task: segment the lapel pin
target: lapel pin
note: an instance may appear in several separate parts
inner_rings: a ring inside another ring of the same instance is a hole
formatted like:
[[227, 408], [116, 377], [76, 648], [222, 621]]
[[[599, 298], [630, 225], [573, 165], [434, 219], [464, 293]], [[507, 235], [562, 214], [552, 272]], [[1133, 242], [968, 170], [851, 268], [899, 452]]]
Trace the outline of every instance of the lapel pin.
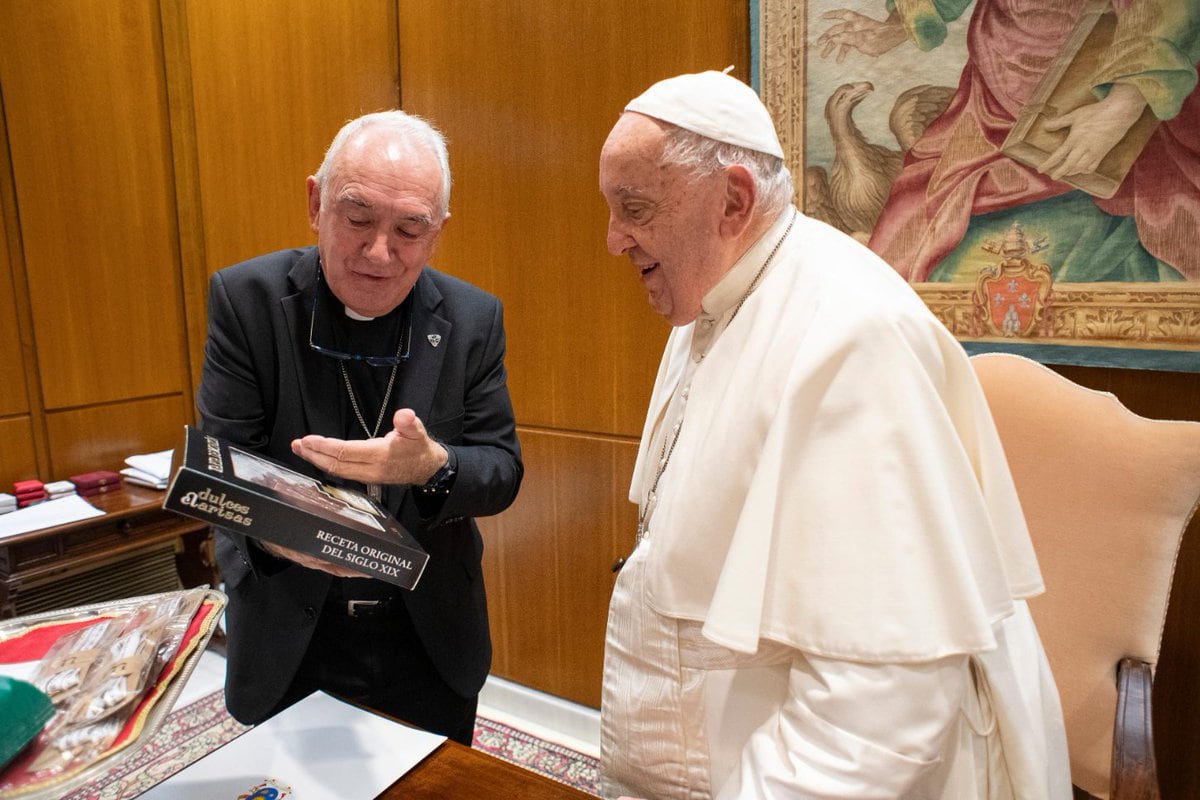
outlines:
[[431, 345], [436, 348], [440, 343], [442, 339], [441, 335], [435, 334], [429, 334], [427, 338]]

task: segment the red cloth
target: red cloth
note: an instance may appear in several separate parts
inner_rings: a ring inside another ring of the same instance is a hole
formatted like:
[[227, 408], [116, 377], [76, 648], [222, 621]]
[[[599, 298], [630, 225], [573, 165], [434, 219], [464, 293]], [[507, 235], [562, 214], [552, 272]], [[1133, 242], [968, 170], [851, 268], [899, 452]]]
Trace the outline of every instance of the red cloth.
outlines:
[[60, 636], [96, 623], [107, 617], [96, 617], [91, 619], [66, 622], [49, 622], [35, 626], [14, 637], [0, 641], [0, 664], [11, 664], [41, 659]]

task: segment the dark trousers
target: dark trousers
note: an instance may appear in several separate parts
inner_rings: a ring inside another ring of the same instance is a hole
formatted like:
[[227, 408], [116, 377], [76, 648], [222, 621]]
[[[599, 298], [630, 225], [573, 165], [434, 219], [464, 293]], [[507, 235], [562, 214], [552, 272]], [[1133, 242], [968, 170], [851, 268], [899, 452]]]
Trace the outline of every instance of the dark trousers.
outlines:
[[346, 615], [344, 600], [333, 600], [323, 609], [311, 642], [295, 678], [273, 714], [318, 690], [375, 710], [426, 730], [443, 735], [469, 746], [472, 742], [478, 697], [463, 698], [446, 684], [427, 656], [402, 601], [397, 597], [384, 608], [364, 616]]

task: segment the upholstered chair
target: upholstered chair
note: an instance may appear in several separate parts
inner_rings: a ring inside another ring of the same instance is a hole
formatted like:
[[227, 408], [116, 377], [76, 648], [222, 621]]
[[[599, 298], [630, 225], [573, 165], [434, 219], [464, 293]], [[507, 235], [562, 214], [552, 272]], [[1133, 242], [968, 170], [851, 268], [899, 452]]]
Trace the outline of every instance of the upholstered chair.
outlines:
[[1047, 590], [1029, 602], [1061, 696], [1076, 797], [1158, 798], [1151, 720], [1151, 681], [1157, 661], [1176, 558], [1183, 533], [1200, 497], [1200, 422], [1150, 420], [1132, 413], [1112, 395], [1082, 387], [1034, 361], [1010, 354], [985, 354], [971, 358], [992, 411], [1026, 517]]

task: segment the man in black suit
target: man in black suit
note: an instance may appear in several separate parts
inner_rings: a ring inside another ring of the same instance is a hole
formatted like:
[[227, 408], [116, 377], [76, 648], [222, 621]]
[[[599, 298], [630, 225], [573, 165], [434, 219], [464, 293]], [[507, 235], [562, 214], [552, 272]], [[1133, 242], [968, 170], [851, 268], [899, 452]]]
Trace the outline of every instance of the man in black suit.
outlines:
[[417, 588], [409, 593], [326, 561], [220, 529], [216, 538], [217, 558], [228, 594], [226, 703], [234, 718], [255, 724], [319, 688], [470, 744], [478, 693], [490, 667], [491, 649], [481, 568], [482, 540], [472, 517], [499, 513], [513, 501], [524, 473], [503, 362], [505, 344], [501, 305], [495, 297], [426, 265], [448, 216], [450, 177], [444, 139], [430, 124], [395, 110], [354, 119], [336, 135], [318, 172], [307, 180], [309, 217], [318, 245], [264, 255], [216, 272], [210, 281], [208, 338], [197, 404], [202, 429], [324, 480], [365, 490], [412, 532], [431, 557]]

